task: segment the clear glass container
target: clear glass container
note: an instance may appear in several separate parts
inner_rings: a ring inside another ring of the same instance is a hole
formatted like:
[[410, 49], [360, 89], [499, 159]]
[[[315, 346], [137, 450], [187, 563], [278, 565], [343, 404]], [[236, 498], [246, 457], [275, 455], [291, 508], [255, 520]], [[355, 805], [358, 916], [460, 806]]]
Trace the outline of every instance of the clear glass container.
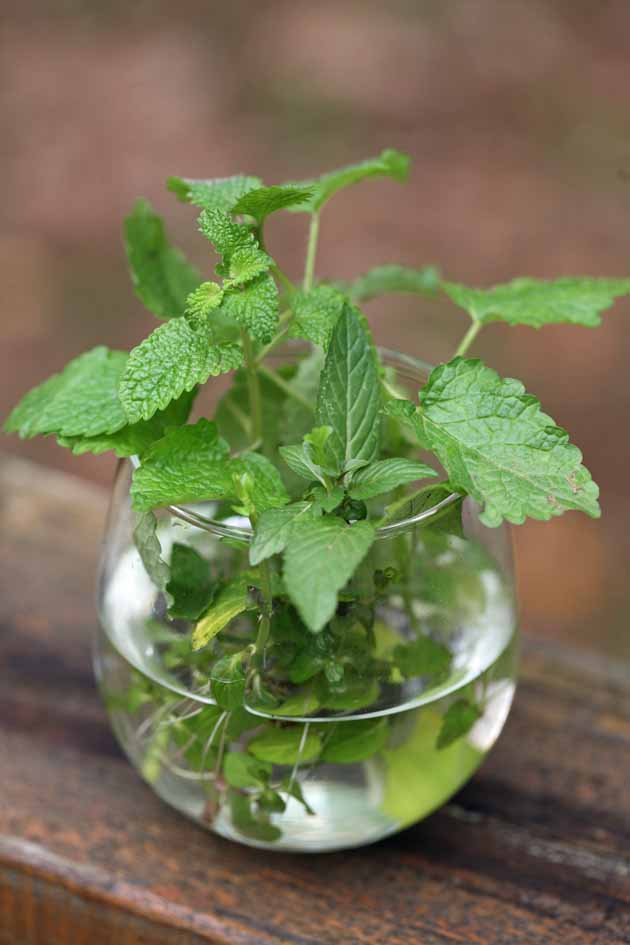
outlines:
[[[274, 606], [266, 647], [247, 670], [245, 695], [230, 708], [215, 704], [209, 677], [219, 660], [255, 638], [261, 619], [256, 586], [251, 586], [251, 609], [241, 613], [207, 646], [193, 652], [190, 641], [193, 622], [168, 619], [166, 597], [151, 582], [133, 542], [134, 517], [129, 498], [132, 463], [119, 466], [112, 498], [99, 584], [100, 625], [95, 644], [95, 672], [116, 735], [137, 771], [168, 804], [221, 835], [251, 845], [290, 851], [328, 851], [371, 843], [425, 817], [449, 799], [471, 776], [501, 734], [513, 699], [516, 667], [516, 617], [511, 546], [508, 528], [489, 529], [481, 523], [475, 503], [444, 491], [426, 494], [401, 509], [401, 517], [381, 529], [370, 554], [339, 599], [336, 615], [321, 634], [310, 634], [289, 606]], [[175, 545], [192, 547], [224, 581], [248, 571], [249, 521], [205, 503], [158, 511], [158, 535], [166, 561]], [[380, 351], [389, 385], [414, 398], [430, 368], [394, 352]], [[363, 604], [361, 581], [368, 585]]]

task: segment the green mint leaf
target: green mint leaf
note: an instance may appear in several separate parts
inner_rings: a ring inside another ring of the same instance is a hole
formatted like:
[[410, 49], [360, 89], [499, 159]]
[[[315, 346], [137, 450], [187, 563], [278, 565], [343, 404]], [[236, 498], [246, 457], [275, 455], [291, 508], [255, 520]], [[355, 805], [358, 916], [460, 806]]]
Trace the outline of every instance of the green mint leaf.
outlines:
[[284, 185], [257, 188], [250, 190], [239, 199], [232, 207], [232, 214], [246, 214], [254, 218], [258, 225], [262, 224], [269, 215], [282, 209], [300, 206], [309, 200], [314, 193], [311, 189], [288, 184]]
[[168, 427], [183, 425], [187, 421], [197, 389], [193, 389], [172, 402], [165, 410], [159, 411], [149, 420], [126, 425], [114, 433], [85, 437], [58, 437], [59, 445], [70, 448], [76, 456], [89, 452], [97, 455], [112, 449], [118, 458], [133, 456], [141, 456], [156, 440], [161, 438]]
[[225, 317], [247, 330], [252, 337], [263, 343], [268, 343], [274, 335], [278, 325], [278, 293], [276, 285], [272, 277], [267, 274], [262, 274], [241, 288], [226, 292], [220, 311]]
[[243, 752], [231, 751], [226, 754], [223, 769], [226, 781], [234, 788], [262, 788], [268, 783], [272, 770], [271, 764], [259, 760]]
[[[251, 606], [245, 576], [239, 576], [224, 587], [218, 594], [211, 607], [195, 627], [192, 636], [192, 650], [197, 650], [206, 645], [235, 618]], [[240, 682], [240, 660], [230, 670], [227, 675], [236, 674], [237, 682]], [[226, 708], [231, 707], [225, 705], [220, 701], [215, 692], [214, 680], [218, 679], [213, 670], [212, 677], [213, 681], [212, 685], [213, 695], [219, 704]], [[214, 666], [219, 668], [219, 676], [230, 663], [225, 663], [223, 668], [219, 667], [221, 660]], [[239, 706], [242, 702], [242, 694], [235, 704]]]
[[210, 563], [192, 547], [184, 544], [175, 543], [172, 549], [170, 565], [170, 579], [166, 588], [173, 601], [169, 609], [169, 617], [196, 621], [209, 606], [215, 593], [215, 582], [212, 576]]
[[228, 791], [228, 799], [230, 807], [230, 813], [233, 825], [243, 835], [255, 840], [268, 843], [277, 841], [282, 835], [282, 831], [264, 819], [267, 815], [259, 813], [256, 817], [252, 810], [252, 800], [249, 795], [241, 793], [231, 787]]
[[249, 225], [235, 223], [228, 214], [218, 210], [202, 211], [199, 220], [199, 229], [213, 245], [223, 259], [216, 271], [233, 285], [245, 284], [268, 270], [274, 262], [260, 247]]
[[476, 289], [452, 283], [443, 283], [442, 288], [452, 300], [468, 312], [473, 321], [483, 324], [494, 321], [503, 321], [513, 325], [525, 325], [536, 328], [549, 324], [568, 323], [596, 328], [601, 322], [600, 313], [611, 305], [617, 297], [630, 294], [630, 279], [578, 278], [563, 278], [553, 281], [547, 281], [528, 278], [518, 278], [509, 283], [486, 289]]
[[407, 155], [392, 149], [386, 149], [377, 157], [324, 174], [315, 180], [302, 182], [296, 186], [304, 187], [312, 190], [313, 194], [310, 200], [291, 209], [297, 211], [319, 212], [328, 201], [338, 191], [370, 177], [385, 176], [401, 182], [407, 180], [410, 164], [410, 159]]
[[330, 688], [320, 683], [320, 696], [323, 708], [334, 711], [355, 711], [373, 705], [378, 700], [380, 693], [380, 687], [377, 679], [368, 683], [362, 674], [359, 678], [355, 675], [349, 679], [344, 679], [343, 683]]
[[140, 420], [149, 420], [157, 411], [166, 408], [168, 404], [210, 377], [233, 370], [242, 364], [242, 351], [237, 344], [228, 343], [212, 344], [206, 332], [194, 331], [185, 318], [173, 320], [159, 327], [135, 348], [130, 353], [119, 388], [119, 395], [129, 422], [134, 423]]
[[218, 436], [216, 424], [201, 418], [195, 425], [187, 425], [170, 431], [150, 447], [139, 466], [134, 472], [131, 492], [133, 507], [140, 512], [158, 506], [202, 500], [219, 499], [232, 494], [232, 481], [229, 466], [229, 448], [227, 443]]
[[421, 442], [435, 453], [446, 470], [453, 489], [470, 495], [483, 506], [482, 521], [489, 526], [497, 526], [504, 519], [515, 524], [521, 524], [527, 516], [546, 521], [570, 509], [582, 510], [594, 518], [599, 516], [598, 489], [587, 469], [581, 463], [582, 456], [577, 447], [569, 443], [568, 434], [541, 411], [538, 399], [526, 393], [522, 383], [513, 379], [503, 379], [480, 361], [457, 358], [433, 370], [420, 395], [421, 405], [414, 418]]
[[128, 357], [124, 352], [109, 350], [105, 347], [99, 346], [70, 361], [63, 370], [29, 392], [14, 409], [4, 424], [4, 432], [18, 433], [21, 438], [29, 438], [43, 434], [56, 434], [63, 437], [94, 436], [113, 433], [125, 426], [127, 419], [118, 397], [118, 388]]
[[451, 653], [447, 648], [427, 637], [419, 637], [412, 642], [396, 646], [393, 652], [394, 662], [405, 678], [412, 678], [422, 676], [440, 676], [448, 672], [451, 664]]
[[315, 486], [310, 493], [310, 497], [314, 503], [314, 508], [325, 513], [329, 513], [336, 509], [344, 499], [345, 493], [343, 487], [338, 485], [333, 487], [329, 492], [321, 486]]
[[280, 447], [278, 451], [281, 457], [290, 469], [299, 476], [309, 481], [317, 480], [325, 485], [325, 479], [321, 469], [312, 459], [310, 455], [306, 452], [303, 444], [300, 445], [295, 445]]
[[181, 251], [171, 246], [167, 240], [163, 222], [146, 200], [138, 200], [124, 224], [125, 245], [130, 271], [136, 294], [147, 308], [159, 318], [169, 319], [183, 314], [187, 296], [200, 284], [201, 277], [198, 271], [186, 261]]
[[[235, 654], [222, 657], [213, 664], [210, 676], [211, 690], [212, 696], [221, 708], [230, 711], [238, 708], [243, 704], [246, 679], [242, 663], [246, 652], [242, 651]], [[193, 646], [197, 648], [204, 644], [193, 642]]]
[[317, 514], [313, 510], [312, 503], [304, 502], [298, 502], [280, 508], [270, 509], [262, 514], [256, 524], [254, 536], [250, 546], [249, 557], [251, 565], [256, 565], [275, 554], [282, 552], [286, 546], [294, 527], [307, 517], [313, 517]]
[[279, 448], [279, 453], [288, 466], [299, 476], [309, 481], [318, 480], [323, 486], [327, 486], [326, 475], [335, 476], [341, 472], [327, 446], [332, 431], [332, 427], [325, 426], [314, 428], [305, 435], [301, 445], [293, 445]]
[[356, 309], [346, 303], [333, 331], [320, 381], [316, 412], [316, 423], [320, 426], [330, 426], [333, 431], [328, 442], [329, 451], [340, 469], [344, 469], [347, 463], [355, 459], [370, 461], [375, 459], [379, 450], [380, 428], [381, 391], [376, 354], [365, 320]]
[[341, 721], [336, 727], [331, 736], [326, 743], [322, 755], [322, 762], [347, 764], [361, 762], [379, 753], [384, 747], [387, 741], [390, 727], [386, 718], [353, 721]]
[[376, 267], [354, 280], [348, 288], [348, 293], [354, 302], [368, 301], [383, 294], [400, 293], [406, 293], [435, 296], [441, 285], [440, 272], [436, 267], [430, 266], [420, 269], [394, 264], [387, 264]]
[[367, 553], [375, 537], [374, 527], [365, 520], [349, 526], [340, 517], [323, 517], [301, 522], [299, 528], [295, 528], [289, 539], [284, 556], [284, 581], [289, 595], [305, 623], [312, 632], [318, 633], [332, 617], [337, 606], [337, 592], [343, 588]]
[[271, 789], [267, 788], [258, 796], [258, 806], [259, 810], [280, 813], [284, 812], [286, 809], [286, 804], [279, 793]]
[[214, 282], [204, 282], [186, 298], [185, 314], [192, 327], [196, 329], [205, 327], [208, 316], [221, 305], [223, 297], [223, 288]]
[[374, 462], [353, 474], [351, 486], [348, 490], [350, 496], [354, 499], [365, 500], [390, 491], [400, 486], [428, 477], [437, 476], [435, 470], [425, 464], [405, 458], [392, 458]]
[[437, 736], [436, 745], [437, 749], [444, 749], [448, 747], [461, 737], [467, 734], [481, 716], [482, 712], [478, 706], [461, 698], [450, 706], [444, 716]]
[[172, 601], [167, 588], [170, 577], [170, 569], [162, 557], [162, 551], [157, 532], [158, 523], [155, 514], [149, 511], [137, 517], [137, 521], [133, 533], [133, 540], [147, 574], [158, 589], [165, 593], [166, 600], [170, 605]]
[[274, 708], [274, 715], [282, 717], [307, 717], [317, 711], [320, 706], [319, 698], [312, 687], [308, 686], [291, 694], [288, 698], [284, 700], [280, 706]]
[[[228, 470], [232, 478], [233, 488], [244, 476], [248, 476], [247, 495], [253, 511], [259, 515], [270, 509], [284, 506], [290, 500], [279, 472], [274, 464], [263, 455], [252, 452], [230, 461]], [[238, 491], [231, 493], [240, 498]]]
[[167, 189], [175, 194], [181, 202], [186, 202], [205, 210], [219, 210], [227, 213], [231, 211], [235, 203], [245, 194], [249, 191], [260, 187], [262, 182], [258, 177], [245, 175], [236, 175], [228, 178], [208, 179], [191, 179], [172, 176], [167, 179]]
[[286, 792], [289, 796], [293, 797], [302, 804], [307, 814], [312, 816], [316, 813], [305, 800], [300, 783], [295, 779], [286, 778], [281, 783], [281, 789]]
[[314, 288], [308, 292], [297, 292], [291, 299], [291, 306], [294, 313], [289, 332], [289, 336], [303, 338], [327, 350], [333, 330], [347, 301], [344, 295], [332, 286], [322, 285]]
[[269, 727], [262, 733], [251, 740], [248, 745], [248, 752], [261, 761], [279, 765], [291, 765], [297, 763], [308, 763], [316, 760], [321, 752], [322, 744], [320, 735], [312, 730], [305, 733], [303, 725], [293, 725], [288, 728]]
[[284, 505], [289, 499], [277, 469], [268, 459], [254, 452], [230, 460], [228, 444], [218, 436], [216, 423], [201, 419], [197, 423], [169, 430], [166, 435], [152, 445], [143, 458], [140, 466], [135, 470], [131, 490], [132, 504], [136, 510], [141, 511], [158, 506], [241, 497], [242, 477], [248, 476], [249, 496], [257, 512], [261, 513], [267, 509]]

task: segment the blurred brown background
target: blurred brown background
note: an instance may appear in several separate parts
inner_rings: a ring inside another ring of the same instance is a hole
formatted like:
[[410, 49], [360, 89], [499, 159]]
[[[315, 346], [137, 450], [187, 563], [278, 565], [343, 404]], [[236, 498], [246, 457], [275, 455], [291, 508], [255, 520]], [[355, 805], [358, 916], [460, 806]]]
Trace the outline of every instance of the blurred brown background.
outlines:
[[[149, 198], [167, 215], [171, 236], [203, 267], [206, 255], [191, 212], [163, 190], [168, 174], [209, 177], [244, 171], [259, 174], [269, 183], [304, 177], [396, 146], [414, 157], [413, 179], [405, 189], [389, 181], [367, 182], [335, 199], [323, 216], [319, 272], [343, 278], [381, 262], [436, 263], [453, 279], [484, 285], [521, 275], [630, 275], [630, 4], [625, 0], [319, 0], [134, 2], [23, 0], [4, 7], [0, 31], [0, 278], [3, 312], [2, 416], [23, 392], [89, 346], [132, 347], [154, 324], [131, 293], [120, 238], [120, 221], [138, 194]], [[492, 326], [473, 349], [503, 373], [521, 377], [557, 422], [569, 428], [602, 488], [604, 516], [599, 524], [573, 513], [549, 524], [529, 524], [515, 531], [525, 624], [530, 632], [630, 657], [628, 564], [630, 512], [627, 481], [630, 464], [629, 413], [630, 299], [607, 314], [603, 329], [551, 328], [541, 331]], [[393, 298], [370, 304], [369, 313], [378, 341], [434, 361], [449, 357], [466, 326], [466, 317], [448, 304]], [[72, 458], [49, 440], [24, 442], [4, 439], [1, 447], [107, 484], [114, 465], [107, 457]], [[288, 271], [298, 273], [305, 240], [301, 216], [273, 223], [267, 241]]]

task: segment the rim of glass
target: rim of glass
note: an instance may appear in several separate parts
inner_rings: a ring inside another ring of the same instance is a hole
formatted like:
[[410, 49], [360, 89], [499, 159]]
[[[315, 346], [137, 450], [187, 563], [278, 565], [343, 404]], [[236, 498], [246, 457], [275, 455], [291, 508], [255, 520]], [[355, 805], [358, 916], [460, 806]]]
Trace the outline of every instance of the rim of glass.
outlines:
[[[252, 527], [243, 527], [226, 523], [207, 516], [186, 505], [170, 505], [165, 507], [172, 515], [189, 524], [222, 537], [232, 538], [246, 542], [251, 540], [253, 533]], [[461, 493], [451, 492], [435, 504], [417, 513], [393, 521], [376, 530], [376, 540], [384, 539], [415, 525], [430, 520], [445, 508], [462, 498]], [[377, 349], [383, 364], [401, 368], [407, 368], [406, 379], [411, 380], [417, 379], [419, 382], [433, 370], [433, 366], [422, 360], [378, 345]], [[287, 350], [297, 351], [307, 346], [289, 343], [278, 351], [278, 355]], [[137, 456], [131, 456], [130, 460], [135, 469], [141, 464]]]

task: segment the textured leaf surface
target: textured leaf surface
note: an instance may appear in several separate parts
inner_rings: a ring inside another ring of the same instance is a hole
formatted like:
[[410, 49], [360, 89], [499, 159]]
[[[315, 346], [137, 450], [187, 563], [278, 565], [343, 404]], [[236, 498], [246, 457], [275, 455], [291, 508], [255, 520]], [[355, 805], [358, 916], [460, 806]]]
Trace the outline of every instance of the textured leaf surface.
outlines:
[[357, 302], [368, 301], [373, 298], [384, 294], [399, 293], [407, 293], [434, 296], [440, 287], [441, 283], [439, 270], [435, 267], [431, 266], [419, 269], [393, 264], [386, 264], [374, 268], [358, 278], [349, 286], [349, 293], [352, 299]]
[[407, 180], [410, 164], [410, 158], [401, 152], [391, 149], [386, 149], [377, 157], [373, 158], [329, 172], [314, 180], [301, 182], [298, 186], [312, 189], [313, 195], [308, 201], [294, 208], [298, 211], [318, 212], [334, 194], [340, 190], [357, 183], [369, 177], [382, 176], [390, 177], [401, 182]]
[[17, 433], [23, 438], [30, 438], [42, 434], [56, 434], [63, 437], [90, 436], [113, 433], [126, 425], [127, 420], [118, 396], [118, 388], [128, 357], [125, 352], [111, 351], [100, 345], [72, 360], [63, 370], [29, 392], [11, 413], [4, 425], [5, 432]]
[[259, 225], [271, 214], [282, 209], [299, 206], [309, 200], [312, 196], [313, 190], [306, 188], [288, 184], [284, 185], [258, 188], [251, 190], [241, 197], [232, 208], [233, 214], [246, 214], [255, 218]]
[[202, 281], [199, 272], [188, 263], [181, 252], [169, 244], [162, 219], [157, 215], [146, 200], [138, 200], [130, 216], [126, 218], [124, 226], [125, 246], [135, 292], [146, 307], [158, 317], [166, 319], [182, 315], [187, 297]]
[[337, 601], [337, 593], [348, 581], [356, 568], [367, 553], [374, 539], [374, 528], [365, 520], [349, 526], [339, 517], [323, 517], [302, 522], [291, 535], [285, 552], [284, 565], [284, 578], [288, 593], [307, 626], [314, 632], [319, 632], [334, 614]]
[[70, 448], [76, 456], [89, 452], [97, 455], [112, 449], [117, 457], [141, 456], [156, 440], [161, 438], [168, 427], [182, 425], [187, 421], [196, 392], [194, 388], [174, 401], [164, 411], [159, 411], [149, 420], [126, 425], [114, 433], [85, 437], [58, 437], [59, 445]]
[[236, 202], [245, 194], [252, 189], [259, 188], [262, 182], [258, 177], [246, 175], [236, 175], [228, 178], [208, 179], [194, 179], [178, 177], [170, 177], [167, 182], [167, 188], [181, 200], [203, 209], [227, 212], [231, 211]]
[[170, 578], [166, 588], [173, 599], [169, 611], [169, 617], [196, 621], [208, 607], [214, 594], [215, 582], [212, 577], [210, 563], [192, 547], [181, 543], [174, 543], [172, 550], [170, 564]]
[[200, 649], [213, 639], [216, 635], [236, 617], [247, 609], [250, 605], [246, 582], [244, 577], [239, 577], [225, 586], [218, 594], [211, 607], [202, 619], [197, 623], [192, 636], [192, 646], [194, 650]]
[[236, 369], [242, 362], [242, 352], [239, 346], [231, 343], [211, 344], [207, 332], [195, 331], [184, 318], [173, 320], [155, 330], [130, 353], [120, 386], [119, 395], [129, 422], [134, 423], [141, 419], [148, 420], [159, 410], [164, 409], [168, 404], [210, 377]]
[[218, 273], [235, 285], [244, 284], [269, 269], [273, 261], [260, 247], [252, 231], [250, 226], [234, 222], [228, 214], [217, 210], [203, 211], [199, 218], [199, 229], [213, 245], [222, 258], [222, 262], [217, 268]]
[[262, 561], [284, 550], [291, 534], [294, 529], [304, 518], [315, 517], [312, 503], [298, 502], [281, 508], [271, 509], [262, 514], [256, 525], [254, 537], [250, 546], [250, 551], [249, 555], [251, 564], [256, 565]]
[[252, 337], [264, 343], [268, 342], [276, 331], [278, 323], [278, 294], [276, 285], [272, 277], [267, 274], [262, 274], [242, 288], [226, 293], [220, 311], [228, 318], [247, 330]]
[[259, 513], [285, 504], [289, 499], [277, 469], [268, 459], [256, 453], [250, 453], [237, 458], [230, 459], [228, 444], [218, 436], [216, 423], [201, 419], [197, 423], [170, 430], [165, 436], [153, 444], [134, 473], [131, 491], [133, 506], [139, 511], [160, 506], [208, 500], [241, 498], [242, 477], [246, 476], [253, 506]]
[[291, 304], [294, 314], [289, 333], [291, 337], [300, 337], [319, 345], [326, 351], [329, 344], [332, 333], [347, 301], [342, 293], [333, 287], [324, 285], [316, 287], [307, 293], [299, 292], [292, 297]]
[[527, 393], [520, 381], [502, 378], [478, 360], [456, 359], [433, 370], [420, 396], [421, 404], [415, 415], [415, 423], [421, 439], [438, 457], [446, 470], [454, 490], [469, 494], [483, 506], [482, 521], [496, 527], [503, 519], [519, 525], [527, 516], [544, 521], [569, 509], [581, 510], [594, 517], [599, 516], [598, 489], [587, 469], [581, 463], [581, 453], [577, 447], [569, 443], [568, 434], [543, 413], [537, 399]]
[[[237, 458], [230, 460], [229, 469], [233, 485], [242, 477], [246, 475], [248, 486], [247, 491], [252, 506], [256, 513], [260, 514], [269, 509], [280, 507], [290, 500], [279, 472], [275, 465], [263, 455], [252, 452]], [[233, 491], [232, 495], [238, 495], [238, 491]]]
[[216, 426], [213, 422], [202, 419], [193, 425], [188, 425], [171, 431], [151, 447], [134, 473], [131, 491], [134, 508], [140, 511], [158, 506], [208, 499], [218, 499], [232, 494], [232, 481], [229, 465], [229, 448], [226, 442], [219, 437]]
[[279, 447], [279, 452], [280, 456], [287, 465], [295, 474], [308, 481], [313, 481], [317, 480], [323, 483], [326, 481], [322, 478], [322, 472], [320, 468], [305, 451], [303, 444]]
[[555, 323], [568, 323], [596, 328], [601, 322], [600, 313], [611, 305], [617, 297], [630, 294], [630, 279], [564, 278], [553, 281], [546, 281], [528, 278], [518, 278], [509, 283], [486, 289], [476, 289], [452, 283], [443, 283], [444, 290], [454, 302], [466, 310], [474, 321], [483, 324], [494, 321], [504, 321], [512, 325], [526, 325], [536, 328]]
[[423, 478], [437, 476], [435, 470], [425, 464], [405, 458], [393, 458], [377, 461], [364, 468], [359, 469], [352, 477], [352, 482], [349, 492], [352, 498], [363, 500], [391, 491], [398, 486], [407, 484]]
[[197, 329], [203, 326], [207, 318], [215, 309], [219, 307], [223, 298], [223, 288], [216, 283], [210, 281], [203, 283], [187, 297], [185, 308], [185, 314], [193, 328]]
[[346, 303], [334, 329], [321, 376], [315, 420], [319, 426], [330, 426], [332, 430], [328, 445], [333, 456], [342, 470], [350, 460], [361, 459], [371, 463], [379, 450], [381, 394], [376, 355], [365, 320], [350, 304]]

